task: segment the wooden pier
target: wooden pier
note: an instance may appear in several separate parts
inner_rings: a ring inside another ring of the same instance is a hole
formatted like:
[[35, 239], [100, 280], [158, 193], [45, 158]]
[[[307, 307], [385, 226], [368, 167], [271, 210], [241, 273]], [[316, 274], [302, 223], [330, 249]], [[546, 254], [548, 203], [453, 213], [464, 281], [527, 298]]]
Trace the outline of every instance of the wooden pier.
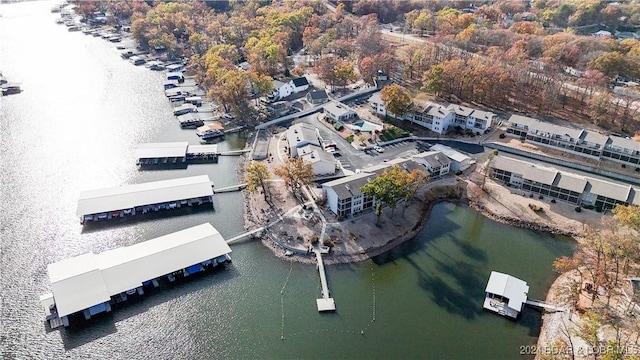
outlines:
[[334, 299], [330, 297], [325, 271], [322, 259], [321, 251], [319, 249], [313, 248], [313, 250], [316, 256], [318, 269], [320, 277], [322, 289], [322, 297], [316, 300], [319, 313], [320, 312], [331, 311], [335, 311], [336, 308]]

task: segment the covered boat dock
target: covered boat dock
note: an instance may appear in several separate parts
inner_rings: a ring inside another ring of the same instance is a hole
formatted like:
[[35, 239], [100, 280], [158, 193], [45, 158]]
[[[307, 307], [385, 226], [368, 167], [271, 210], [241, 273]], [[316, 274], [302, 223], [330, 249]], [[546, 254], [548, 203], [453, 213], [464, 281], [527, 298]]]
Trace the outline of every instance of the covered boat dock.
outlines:
[[494, 271], [492, 271], [485, 290], [486, 294], [483, 306], [484, 309], [494, 312], [512, 319], [517, 319], [522, 311], [527, 299], [529, 288], [526, 282], [510, 275]]
[[81, 223], [84, 224], [89, 221], [96, 221], [162, 210], [179, 208], [183, 206], [194, 206], [213, 203], [213, 191], [211, 181], [208, 175], [196, 176], [130, 185], [124, 185], [116, 187], [91, 190], [81, 192], [77, 208], [77, 214], [80, 218]]
[[189, 145], [188, 142], [166, 142], [164, 143], [150, 143], [140, 144], [135, 151], [135, 155], [137, 166], [146, 167], [186, 166], [188, 163], [199, 162], [217, 162], [219, 156], [217, 145], [213, 144], [209, 145]]
[[47, 265], [47, 270], [51, 285], [52, 292], [41, 296], [40, 301], [44, 308], [47, 320], [52, 328], [69, 325], [68, 315], [80, 313], [87, 319], [96, 314], [111, 311], [111, 305], [127, 300], [127, 296], [143, 296], [145, 287], [158, 286], [160, 280], [174, 281], [179, 277], [186, 277], [212, 267], [230, 262], [231, 249], [218, 231], [209, 222], [200, 225], [133, 245], [106, 251], [100, 254], [88, 253]]

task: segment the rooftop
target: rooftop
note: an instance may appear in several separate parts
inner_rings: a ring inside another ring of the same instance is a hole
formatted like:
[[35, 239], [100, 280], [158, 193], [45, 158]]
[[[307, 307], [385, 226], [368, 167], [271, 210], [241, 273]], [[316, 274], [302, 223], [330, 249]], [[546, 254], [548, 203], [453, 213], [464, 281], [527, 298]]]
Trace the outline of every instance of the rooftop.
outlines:
[[47, 268], [59, 317], [65, 316], [82, 310], [109, 300], [111, 296], [141, 286], [143, 282], [231, 252], [230, 248], [217, 230], [209, 222], [197, 226], [133, 245], [108, 251], [98, 254], [88, 253], [51, 264]]
[[500, 272], [492, 271], [486, 287], [485, 292], [505, 297], [510, 300], [508, 302], [508, 307], [519, 312], [522, 310], [522, 306], [527, 300], [527, 296], [529, 289], [529, 287], [526, 282], [517, 278]]
[[154, 143], [139, 144], [135, 151], [135, 158], [139, 159], [160, 158], [185, 157], [187, 152], [188, 142], [176, 142]]
[[80, 216], [124, 209], [129, 209], [133, 207], [207, 196], [213, 196], [213, 191], [211, 187], [211, 181], [208, 175], [201, 175], [199, 176], [187, 177], [167, 180], [99, 189], [82, 191], [79, 198], [76, 215]]

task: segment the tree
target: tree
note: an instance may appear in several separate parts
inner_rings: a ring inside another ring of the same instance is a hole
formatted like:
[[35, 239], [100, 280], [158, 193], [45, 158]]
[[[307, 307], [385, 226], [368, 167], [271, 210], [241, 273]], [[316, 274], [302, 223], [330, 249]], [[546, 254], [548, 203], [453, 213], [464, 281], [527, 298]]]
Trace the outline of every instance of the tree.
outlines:
[[431, 93], [437, 96], [442, 92], [443, 88], [443, 69], [441, 65], [434, 65], [429, 71], [425, 72], [423, 79], [424, 79], [422, 89]]
[[398, 201], [406, 196], [409, 173], [398, 165], [395, 165], [390, 168], [385, 169], [384, 172], [373, 179], [363, 186], [360, 190], [364, 195], [371, 197], [380, 202], [392, 208], [392, 216]]
[[263, 163], [253, 161], [246, 169], [246, 174], [244, 180], [247, 184], [247, 190], [252, 193], [255, 193], [258, 189], [260, 187], [264, 196], [265, 201], [268, 201], [266, 182], [270, 179], [271, 175], [269, 171], [267, 166]]
[[587, 64], [587, 68], [598, 70], [607, 75], [611, 77], [623, 73], [625, 69], [626, 63], [623, 54], [617, 51], [613, 51], [599, 56], [594, 59]]
[[405, 205], [403, 208], [403, 215], [405, 210], [408, 206], [409, 202], [415, 195], [418, 190], [423, 186], [428, 183], [429, 179], [429, 175], [424, 171], [417, 169], [413, 169], [408, 175], [406, 179], [407, 181], [405, 185], [405, 198], [404, 196]]
[[289, 158], [285, 160], [284, 164], [278, 167], [274, 170], [274, 174], [282, 178], [287, 186], [293, 191], [310, 184], [314, 175], [312, 165], [304, 161], [299, 157], [294, 158]]
[[381, 98], [385, 105], [386, 110], [391, 113], [398, 118], [402, 118], [404, 114], [408, 113], [412, 108], [413, 104], [410, 96], [408, 92], [405, 88], [401, 86], [396, 84], [392, 84], [384, 87], [381, 92]]
[[481, 187], [483, 190], [487, 190], [485, 188], [486, 180], [491, 170], [491, 168], [493, 161], [495, 157], [498, 153], [498, 150], [494, 149], [489, 153], [488, 158], [485, 164], [485, 169], [483, 178], [483, 182]]
[[621, 225], [629, 228], [637, 232], [640, 231], [640, 206], [626, 205], [616, 205], [616, 207], [612, 210], [614, 217]]
[[337, 64], [333, 69], [335, 80], [336, 85], [340, 86], [344, 86], [348, 83], [356, 79], [356, 75], [353, 64], [349, 62], [342, 61]]

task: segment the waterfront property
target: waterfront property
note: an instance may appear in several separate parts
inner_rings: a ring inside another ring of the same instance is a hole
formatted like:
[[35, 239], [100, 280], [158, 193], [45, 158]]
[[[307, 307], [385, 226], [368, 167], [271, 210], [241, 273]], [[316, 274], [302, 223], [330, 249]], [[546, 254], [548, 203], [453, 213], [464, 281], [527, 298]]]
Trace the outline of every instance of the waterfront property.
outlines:
[[488, 310], [513, 319], [517, 319], [520, 315], [527, 300], [527, 296], [529, 291], [529, 286], [524, 281], [509, 275], [500, 272], [492, 271], [485, 290], [485, 297], [483, 309]]
[[491, 164], [491, 177], [511, 186], [534, 193], [568, 202], [573, 204], [591, 206], [600, 211], [612, 209], [616, 204], [629, 205], [640, 205], [640, 190], [629, 185], [563, 171], [550, 167], [541, 166], [532, 163], [503, 156], [495, 156]]
[[449, 173], [451, 164], [451, 160], [440, 152], [436, 151], [430, 151], [417, 154], [412, 157], [413, 161], [426, 167], [429, 174], [432, 178], [443, 176]]
[[69, 325], [69, 316], [81, 313], [88, 321], [93, 315], [111, 311], [111, 305], [127, 300], [128, 296], [144, 295], [144, 287], [159, 286], [159, 280], [165, 278], [169, 281], [203, 271], [208, 268], [229, 262], [231, 250], [219, 232], [209, 223], [200, 225], [140, 243], [95, 254], [91, 252], [50, 264], [47, 267], [52, 292], [41, 296], [40, 301], [44, 308], [47, 320], [52, 328]]
[[334, 174], [338, 167], [337, 161], [333, 155], [313, 145], [308, 145], [298, 149], [298, 153], [301, 159], [305, 162], [311, 164], [314, 175], [327, 175]]
[[77, 207], [77, 214], [80, 218], [81, 225], [88, 222], [115, 218], [162, 210], [179, 208], [183, 206], [193, 206], [213, 203], [213, 192], [209, 175], [196, 176], [138, 184], [91, 190], [81, 192]]
[[512, 115], [508, 121], [506, 134], [518, 137], [526, 142], [560, 150], [589, 159], [614, 161], [625, 165], [640, 166], [640, 142], [617, 136], [607, 136], [591, 131], [552, 124], [535, 119], [519, 115]]
[[463, 171], [470, 167], [474, 162], [470, 157], [452, 148], [445, 145], [440, 144], [436, 144], [432, 146], [431, 145], [430, 150], [440, 152], [446, 156], [451, 162], [450, 167], [451, 171]]
[[316, 146], [320, 149], [322, 148], [320, 138], [319, 131], [315, 128], [305, 123], [298, 123], [291, 126], [286, 133], [286, 138], [288, 145], [288, 152], [291, 157], [297, 157], [299, 153], [299, 149], [308, 145]]
[[216, 162], [218, 157], [217, 145], [189, 145], [188, 142], [167, 142], [163, 143], [147, 143], [138, 145], [135, 151], [136, 164], [142, 167], [149, 167], [171, 165], [186, 165], [190, 162], [201, 161]]
[[372, 209], [374, 204], [375, 199], [362, 193], [360, 189], [366, 184], [390, 167], [394, 165], [399, 166], [407, 171], [418, 169], [425, 170], [424, 166], [412, 160], [399, 158], [382, 164], [362, 169], [360, 173], [352, 175], [322, 184], [322, 190], [328, 209], [336, 215], [340, 217], [346, 217]]

